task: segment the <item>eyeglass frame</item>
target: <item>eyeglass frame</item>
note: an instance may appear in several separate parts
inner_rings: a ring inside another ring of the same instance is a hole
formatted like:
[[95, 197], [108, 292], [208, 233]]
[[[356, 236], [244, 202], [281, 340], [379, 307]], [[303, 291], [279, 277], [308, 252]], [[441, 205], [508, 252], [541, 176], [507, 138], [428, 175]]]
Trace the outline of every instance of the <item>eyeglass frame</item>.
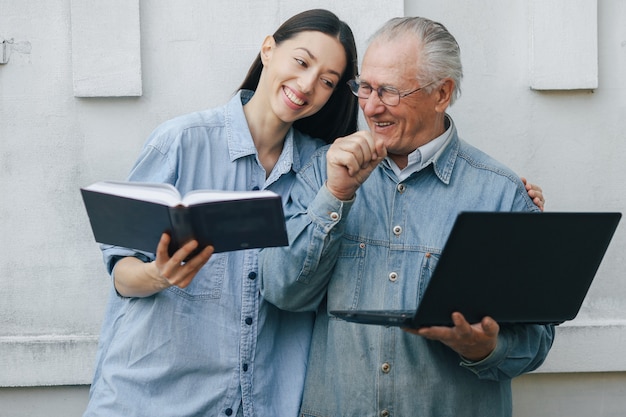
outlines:
[[[421, 90], [437, 82], [438, 81], [433, 81], [429, 83], [414, 90], [404, 93], [400, 92], [397, 88], [389, 86], [382, 86], [375, 89], [370, 85], [366, 83], [369, 87], [371, 91], [367, 97], [361, 97], [358, 93], [361, 88], [362, 83], [358, 76], [348, 81], [347, 84], [350, 90], [357, 98], [364, 99], [368, 99], [375, 90], [381, 102], [386, 105], [394, 107], [400, 104], [401, 99]], [[382, 95], [385, 92], [390, 93], [398, 97], [398, 102], [394, 104], [387, 103], [383, 100]]]

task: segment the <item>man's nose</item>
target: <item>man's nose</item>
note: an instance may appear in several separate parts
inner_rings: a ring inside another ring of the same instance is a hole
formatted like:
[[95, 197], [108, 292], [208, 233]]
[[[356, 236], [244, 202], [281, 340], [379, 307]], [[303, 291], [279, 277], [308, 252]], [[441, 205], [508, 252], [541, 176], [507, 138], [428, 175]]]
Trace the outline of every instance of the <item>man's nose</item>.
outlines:
[[386, 108], [380, 97], [377, 91], [373, 91], [367, 99], [359, 99], [361, 108], [365, 116], [381, 113]]

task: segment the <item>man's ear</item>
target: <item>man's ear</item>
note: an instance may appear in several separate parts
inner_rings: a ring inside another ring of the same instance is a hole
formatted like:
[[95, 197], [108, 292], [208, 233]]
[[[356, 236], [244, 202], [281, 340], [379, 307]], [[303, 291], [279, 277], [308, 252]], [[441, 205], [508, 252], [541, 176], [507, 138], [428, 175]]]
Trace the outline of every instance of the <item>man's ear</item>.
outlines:
[[436, 111], [444, 113], [449, 106], [452, 96], [453, 90], [454, 92], [455, 82], [450, 78], [445, 78], [435, 91], [437, 94], [437, 98]]
[[275, 46], [276, 45], [275, 40], [271, 35], [265, 36], [265, 38], [261, 47], [260, 55], [262, 63], [265, 66], [271, 57]]

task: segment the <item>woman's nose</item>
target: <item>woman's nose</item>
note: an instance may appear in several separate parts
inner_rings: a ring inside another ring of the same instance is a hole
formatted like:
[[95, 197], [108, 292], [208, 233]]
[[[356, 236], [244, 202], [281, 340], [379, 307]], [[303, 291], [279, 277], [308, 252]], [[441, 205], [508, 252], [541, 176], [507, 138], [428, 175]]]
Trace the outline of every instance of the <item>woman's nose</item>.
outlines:
[[306, 94], [311, 92], [314, 88], [314, 84], [317, 78], [318, 77], [314, 74], [303, 74], [302, 76], [298, 78], [298, 85], [301, 91], [302, 92]]

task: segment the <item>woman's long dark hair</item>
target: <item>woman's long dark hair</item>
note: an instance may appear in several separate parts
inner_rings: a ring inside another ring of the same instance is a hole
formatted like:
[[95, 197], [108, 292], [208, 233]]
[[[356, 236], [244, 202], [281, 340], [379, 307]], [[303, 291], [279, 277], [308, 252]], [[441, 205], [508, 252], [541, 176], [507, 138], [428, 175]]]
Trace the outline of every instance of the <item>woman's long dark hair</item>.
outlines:
[[[355, 132], [357, 128], [358, 102], [356, 97], [352, 94], [346, 83], [357, 75], [358, 71], [357, 52], [353, 34], [349, 26], [330, 11], [319, 9], [313, 9], [295, 15], [282, 24], [273, 35], [277, 45], [305, 31], [317, 31], [337, 38], [344, 47], [347, 65], [342, 77], [328, 101], [316, 114], [296, 121], [293, 125], [296, 129], [313, 137], [322, 139], [327, 143], [332, 143], [336, 138], [348, 135]], [[250, 68], [247, 75], [239, 89], [256, 90], [260, 77], [263, 65], [259, 54]]]

